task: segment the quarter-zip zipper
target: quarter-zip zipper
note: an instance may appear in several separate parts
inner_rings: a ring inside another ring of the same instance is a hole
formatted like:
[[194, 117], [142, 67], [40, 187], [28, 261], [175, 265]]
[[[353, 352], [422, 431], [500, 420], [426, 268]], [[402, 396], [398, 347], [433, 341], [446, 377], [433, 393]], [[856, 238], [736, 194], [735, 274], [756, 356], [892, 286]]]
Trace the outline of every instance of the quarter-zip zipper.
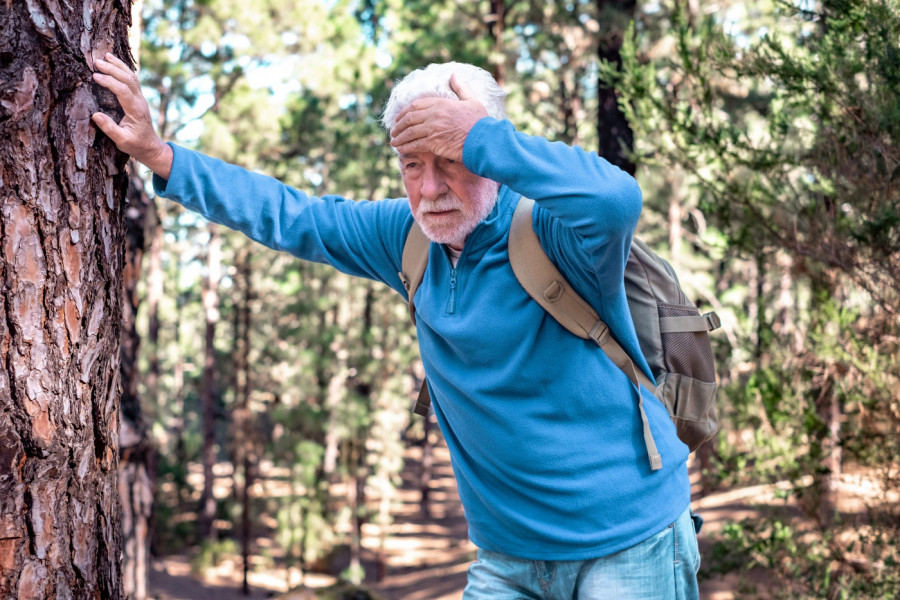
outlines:
[[457, 270], [455, 267], [451, 267], [450, 287], [450, 291], [449, 314], [455, 314], [456, 302], [457, 278]]
[[450, 294], [448, 308], [447, 310], [448, 314], [455, 314], [457, 302], [458, 276], [458, 267], [467, 252], [469, 246], [465, 244], [456, 262], [456, 266], [454, 266], [454, 262], [450, 254], [451, 250], [447, 247], [444, 248], [445, 256], [450, 267], [450, 275], [449, 290]]

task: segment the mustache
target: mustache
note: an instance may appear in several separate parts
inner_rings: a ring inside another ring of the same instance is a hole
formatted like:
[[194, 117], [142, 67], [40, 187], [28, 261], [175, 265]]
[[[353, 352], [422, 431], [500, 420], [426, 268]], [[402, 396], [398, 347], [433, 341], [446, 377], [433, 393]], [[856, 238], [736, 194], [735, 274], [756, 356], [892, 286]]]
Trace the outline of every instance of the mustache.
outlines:
[[442, 212], [462, 209], [462, 203], [456, 195], [451, 193], [445, 193], [430, 200], [422, 199], [419, 206], [419, 212]]

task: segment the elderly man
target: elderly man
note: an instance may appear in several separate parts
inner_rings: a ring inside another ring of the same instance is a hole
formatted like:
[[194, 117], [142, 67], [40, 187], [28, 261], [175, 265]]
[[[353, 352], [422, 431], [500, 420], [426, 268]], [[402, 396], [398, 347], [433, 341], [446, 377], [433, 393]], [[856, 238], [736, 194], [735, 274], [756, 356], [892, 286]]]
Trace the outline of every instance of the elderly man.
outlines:
[[[394, 87], [383, 118], [396, 151], [408, 198], [353, 202], [335, 196], [313, 197], [268, 178], [162, 141], [155, 133], [136, 75], [112, 55], [97, 63], [96, 81], [116, 93], [126, 115], [119, 124], [99, 112], [93, 120], [118, 146], [153, 170], [156, 192], [271, 247], [359, 276], [381, 281], [406, 297], [399, 273], [404, 242], [415, 220], [432, 242], [424, 278], [415, 295], [417, 334], [436, 416], [449, 447], [472, 542], [479, 548], [464, 594], [464, 599], [573, 598], [649, 599], [696, 598], [699, 561], [686, 464], [689, 449], [680, 442], [665, 407], [643, 387], [643, 410], [629, 378], [594, 344], [571, 335], [530, 298], [511, 270], [508, 253], [509, 224], [520, 196], [534, 199], [533, 226], [545, 251], [582, 297], [588, 298], [620, 344], [647, 372], [624, 295], [623, 272], [642, 203], [636, 180], [593, 153], [517, 132], [504, 115], [503, 92], [487, 72], [465, 64], [431, 65], [410, 74]], [[651, 469], [642, 431], [642, 409], [663, 460]]]

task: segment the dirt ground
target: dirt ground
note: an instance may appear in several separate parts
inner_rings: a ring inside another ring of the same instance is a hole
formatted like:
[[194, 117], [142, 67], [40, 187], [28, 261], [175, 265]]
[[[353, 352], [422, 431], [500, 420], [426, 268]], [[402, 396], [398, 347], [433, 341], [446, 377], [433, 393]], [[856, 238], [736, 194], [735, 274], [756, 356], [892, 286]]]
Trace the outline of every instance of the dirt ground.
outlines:
[[[419, 448], [410, 448], [404, 482], [387, 547], [388, 569], [385, 581], [370, 585], [388, 600], [458, 600], [465, 585], [467, 567], [474, 557], [475, 547], [467, 540], [465, 519], [458, 497], [446, 447], [441, 445], [436, 448], [435, 475], [431, 495], [431, 517], [420, 514], [418, 493], [415, 488]], [[250, 577], [251, 595], [245, 596], [240, 591], [240, 561], [228, 561], [207, 572], [203, 578], [192, 575], [188, 559], [182, 555], [155, 560], [150, 577], [150, 596], [158, 600], [237, 600], [273, 597], [288, 590], [284, 570], [256, 564]], [[705, 523], [700, 540], [702, 552], [708, 549], [725, 524], [753, 515], [754, 508], [768, 491], [761, 487], [726, 491], [695, 500], [693, 509], [704, 517]], [[752, 573], [739, 575], [734, 573], [701, 581], [701, 600], [763, 599], [769, 597], [766, 573]], [[324, 587], [334, 582], [332, 577], [309, 574], [303, 582], [309, 587]], [[374, 539], [364, 540], [364, 546], [373, 547]], [[692, 468], [693, 481], [698, 476]]]

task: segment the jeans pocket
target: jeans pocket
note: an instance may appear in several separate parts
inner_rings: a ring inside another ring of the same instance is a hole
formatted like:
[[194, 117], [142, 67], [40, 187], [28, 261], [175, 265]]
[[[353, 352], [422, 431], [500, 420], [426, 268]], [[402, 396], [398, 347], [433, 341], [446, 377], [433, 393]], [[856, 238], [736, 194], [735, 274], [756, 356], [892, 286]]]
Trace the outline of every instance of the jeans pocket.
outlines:
[[698, 514], [691, 511], [690, 514], [696, 536], [700, 534], [704, 521], [703, 517]]

